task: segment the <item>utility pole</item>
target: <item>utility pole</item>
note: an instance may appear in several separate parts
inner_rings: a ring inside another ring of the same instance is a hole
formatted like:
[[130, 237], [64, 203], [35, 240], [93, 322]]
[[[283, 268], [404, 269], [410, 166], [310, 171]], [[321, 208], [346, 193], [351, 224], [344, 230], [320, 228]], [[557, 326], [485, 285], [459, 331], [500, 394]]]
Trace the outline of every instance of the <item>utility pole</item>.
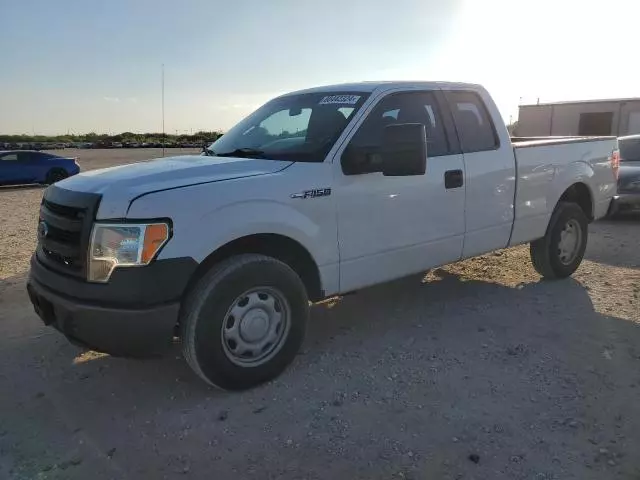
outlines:
[[162, 64], [161, 71], [161, 80], [162, 102], [162, 157], [166, 156], [165, 155], [165, 109], [164, 94], [165, 90], [164, 81], [164, 64]]

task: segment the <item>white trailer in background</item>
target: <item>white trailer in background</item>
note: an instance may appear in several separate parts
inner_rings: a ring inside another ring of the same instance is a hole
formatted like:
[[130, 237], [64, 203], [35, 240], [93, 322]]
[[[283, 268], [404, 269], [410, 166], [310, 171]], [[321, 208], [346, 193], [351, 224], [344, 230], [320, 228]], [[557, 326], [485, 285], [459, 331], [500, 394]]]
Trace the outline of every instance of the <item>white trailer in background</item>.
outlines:
[[636, 134], [640, 134], [640, 98], [626, 98], [624, 99], [573, 101], [549, 103], [542, 103], [520, 106], [517, 126], [513, 135], [530, 137], [545, 136], [622, 136]]

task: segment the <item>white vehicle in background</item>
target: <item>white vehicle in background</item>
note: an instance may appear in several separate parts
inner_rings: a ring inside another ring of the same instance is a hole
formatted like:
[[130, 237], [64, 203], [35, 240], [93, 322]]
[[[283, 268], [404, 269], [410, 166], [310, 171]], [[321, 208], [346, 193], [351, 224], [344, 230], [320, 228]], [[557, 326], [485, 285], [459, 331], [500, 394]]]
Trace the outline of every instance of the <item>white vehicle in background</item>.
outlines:
[[481, 86], [460, 83], [384, 82], [321, 87], [280, 96], [264, 105], [210, 146], [204, 156], [181, 156], [84, 173], [47, 188], [40, 211], [39, 242], [31, 264], [28, 289], [34, 307], [46, 324], [53, 325], [74, 342], [117, 355], [137, 355], [162, 351], [178, 336], [188, 363], [205, 382], [227, 389], [245, 389], [276, 377], [294, 359], [303, 339], [310, 303], [498, 249], [530, 242], [533, 265], [544, 278], [566, 278], [579, 267], [587, 244], [588, 223], [605, 215], [616, 189], [617, 141], [611, 137], [511, 141], [493, 100]]

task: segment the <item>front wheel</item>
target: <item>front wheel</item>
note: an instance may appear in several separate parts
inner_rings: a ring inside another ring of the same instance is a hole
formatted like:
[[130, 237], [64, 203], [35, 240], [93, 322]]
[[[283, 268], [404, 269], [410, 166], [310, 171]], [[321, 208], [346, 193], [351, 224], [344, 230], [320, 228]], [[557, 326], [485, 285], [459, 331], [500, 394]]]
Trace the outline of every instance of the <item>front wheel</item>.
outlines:
[[539, 274], [548, 279], [565, 278], [574, 273], [581, 263], [585, 252], [588, 238], [588, 221], [582, 209], [575, 203], [562, 202], [557, 207], [551, 218], [547, 231], [544, 237], [535, 241], [530, 244], [530, 253], [533, 266]]
[[295, 357], [303, 340], [309, 313], [308, 298], [304, 285], [296, 273], [287, 265], [273, 258], [261, 255], [248, 254], [233, 257], [215, 266], [201, 278], [187, 298], [181, 316], [181, 333], [184, 356], [193, 370], [208, 383], [223, 389], [234, 390], [247, 389], [274, 378], [284, 370]]

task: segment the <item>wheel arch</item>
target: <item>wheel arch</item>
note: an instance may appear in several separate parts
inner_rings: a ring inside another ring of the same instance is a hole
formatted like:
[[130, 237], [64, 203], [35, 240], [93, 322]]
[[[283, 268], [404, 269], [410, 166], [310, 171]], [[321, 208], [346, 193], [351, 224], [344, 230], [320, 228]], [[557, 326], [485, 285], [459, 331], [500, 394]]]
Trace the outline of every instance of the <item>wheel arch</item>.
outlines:
[[200, 278], [215, 265], [233, 256], [248, 253], [265, 255], [279, 260], [291, 267], [298, 275], [305, 286], [310, 300], [316, 301], [325, 297], [319, 268], [309, 250], [300, 243], [290, 237], [281, 234], [267, 233], [257, 233], [243, 236], [230, 241], [221, 246], [208, 255], [199, 265], [189, 281], [185, 290], [185, 294], [190, 291]]
[[592, 221], [594, 217], [594, 204], [593, 195], [588, 185], [582, 182], [576, 182], [567, 188], [561, 195], [556, 204], [556, 208], [560, 202], [569, 202], [576, 203], [583, 211], [588, 220]]
[[52, 183], [54, 173], [58, 173], [62, 174], [63, 178], [67, 178], [69, 176], [69, 172], [63, 167], [59, 165], [53, 165], [47, 169], [44, 173], [44, 177], [42, 180], [47, 183]]

